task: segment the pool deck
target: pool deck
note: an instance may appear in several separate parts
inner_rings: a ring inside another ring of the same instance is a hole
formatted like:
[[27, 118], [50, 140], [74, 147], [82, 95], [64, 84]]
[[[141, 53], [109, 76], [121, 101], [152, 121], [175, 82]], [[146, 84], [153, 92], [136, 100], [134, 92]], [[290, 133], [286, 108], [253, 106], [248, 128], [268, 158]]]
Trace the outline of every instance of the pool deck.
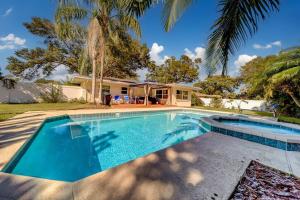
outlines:
[[[8, 174], [0, 172], [0, 199], [92, 199], [109, 200], [134, 199], [138, 200], [193, 199], [227, 199], [240, 179], [251, 160], [256, 160], [262, 163], [300, 177], [300, 152], [290, 152], [216, 133], [211, 132], [202, 136], [154, 153], [119, 166], [93, 175], [73, 183], [69, 183]], [[150, 110], [147, 108], [133, 109], [80, 110], [41, 112], [28, 112], [17, 116], [9, 120], [0, 123], [0, 169], [6, 164], [21, 146], [38, 128], [45, 118], [53, 116], [68, 114], [87, 114], [107, 112], [121, 112]], [[183, 109], [181, 108], [152, 108], [151, 110]]]

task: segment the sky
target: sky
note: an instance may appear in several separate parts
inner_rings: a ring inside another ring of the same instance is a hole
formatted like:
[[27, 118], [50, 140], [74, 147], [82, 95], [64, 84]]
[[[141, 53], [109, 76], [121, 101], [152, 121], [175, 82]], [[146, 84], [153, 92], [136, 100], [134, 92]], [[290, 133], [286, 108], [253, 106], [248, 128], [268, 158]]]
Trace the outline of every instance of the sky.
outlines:
[[[211, 26], [218, 16], [217, 0], [201, 0], [194, 3], [189, 7], [170, 32], [165, 32], [161, 20], [162, 6], [158, 5], [148, 10], [145, 15], [140, 18], [142, 33], [141, 42], [146, 43], [150, 50], [151, 59], [160, 65], [166, 59], [171, 56], [179, 57], [184, 54], [189, 56], [193, 59], [198, 58], [204, 58], [207, 41]], [[259, 56], [264, 56], [277, 53], [283, 48], [300, 45], [300, 0], [282, 0], [279, 12], [272, 13], [265, 21], [260, 22], [258, 32], [243, 45], [234, 55], [230, 57], [229, 66], [229, 74], [234, 76], [238, 75], [239, 68], [247, 62]], [[16, 0], [11, 0], [7, 1], [0, 1], [0, 67], [5, 74], [8, 73], [5, 69], [7, 63], [6, 58], [14, 54], [16, 50], [24, 47], [28, 48], [43, 47], [42, 39], [31, 34], [24, 28], [23, 23], [30, 21], [31, 17], [37, 16], [53, 20], [57, 0], [28, 0], [24, 1]], [[50, 78], [59, 80], [65, 78], [67, 72], [64, 67], [59, 67]], [[202, 68], [200, 72], [201, 80], [206, 76], [205, 72]], [[138, 72], [142, 79], [144, 79], [145, 70]]]

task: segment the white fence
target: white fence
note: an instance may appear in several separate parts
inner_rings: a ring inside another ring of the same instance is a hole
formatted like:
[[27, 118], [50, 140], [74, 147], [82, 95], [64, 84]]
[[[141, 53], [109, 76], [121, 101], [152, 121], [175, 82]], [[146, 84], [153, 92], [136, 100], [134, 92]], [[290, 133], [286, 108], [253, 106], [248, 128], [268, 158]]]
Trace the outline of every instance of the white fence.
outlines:
[[[230, 99], [222, 99], [222, 103], [225, 108], [233, 108], [238, 109], [239, 107], [242, 109], [247, 110], [251, 110], [266, 111], [267, 108], [266, 101], [262, 100], [248, 100]], [[212, 99], [210, 98], [199, 98], [204, 102], [205, 106], [209, 106]]]
[[[10, 89], [4, 88], [1, 81], [0, 83], [0, 103], [30, 103], [41, 102], [40, 94], [50, 89], [51, 86], [46, 84], [39, 84], [24, 82], [19, 82], [15, 84], [15, 88]], [[86, 90], [82, 89], [81, 87], [75, 86], [61, 86], [64, 99], [69, 101], [73, 99], [82, 99], [86, 100]]]

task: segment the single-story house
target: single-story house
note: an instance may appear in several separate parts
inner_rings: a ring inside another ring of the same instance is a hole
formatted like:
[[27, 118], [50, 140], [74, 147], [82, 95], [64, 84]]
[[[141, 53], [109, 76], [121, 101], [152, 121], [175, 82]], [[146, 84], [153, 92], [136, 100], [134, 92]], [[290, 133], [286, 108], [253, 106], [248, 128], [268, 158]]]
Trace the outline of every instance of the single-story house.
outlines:
[[[103, 97], [107, 94], [111, 95], [113, 99], [116, 97], [122, 99], [145, 99], [142, 103], [146, 104], [151, 104], [150, 98], [154, 98], [160, 100], [156, 103], [167, 105], [181, 106], [186, 107], [191, 107], [191, 94], [193, 90], [193, 87], [183, 85], [175, 84], [162, 84], [151, 82], [139, 82], [134, 80], [130, 80], [113, 78], [104, 78], [103, 82], [102, 91]], [[89, 102], [91, 101], [91, 95], [92, 81], [90, 77], [84, 76], [74, 76], [71, 81], [76, 84], [80, 85], [80, 87], [86, 90], [85, 95], [86, 95], [85, 99]], [[99, 100], [99, 88], [100, 80], [97, 80], [96, 89], [96, 100]], [[131, 102], [132, 103], [140, 103], [142, 102]]]

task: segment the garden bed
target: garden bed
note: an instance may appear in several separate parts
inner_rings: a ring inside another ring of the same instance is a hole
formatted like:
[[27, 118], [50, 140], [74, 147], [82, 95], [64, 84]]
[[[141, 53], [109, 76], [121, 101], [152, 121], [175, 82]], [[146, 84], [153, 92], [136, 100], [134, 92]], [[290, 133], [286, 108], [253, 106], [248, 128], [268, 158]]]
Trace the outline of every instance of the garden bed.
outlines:
[[250, 165], [249, 165], [239, 183], [229, 199], [235, 200], [250, 199], [277, 199], [283, 200], [300, 199], [300, 179], [294, 176], [273, 168], [266, 166], [255, 161], [251, 161]]

